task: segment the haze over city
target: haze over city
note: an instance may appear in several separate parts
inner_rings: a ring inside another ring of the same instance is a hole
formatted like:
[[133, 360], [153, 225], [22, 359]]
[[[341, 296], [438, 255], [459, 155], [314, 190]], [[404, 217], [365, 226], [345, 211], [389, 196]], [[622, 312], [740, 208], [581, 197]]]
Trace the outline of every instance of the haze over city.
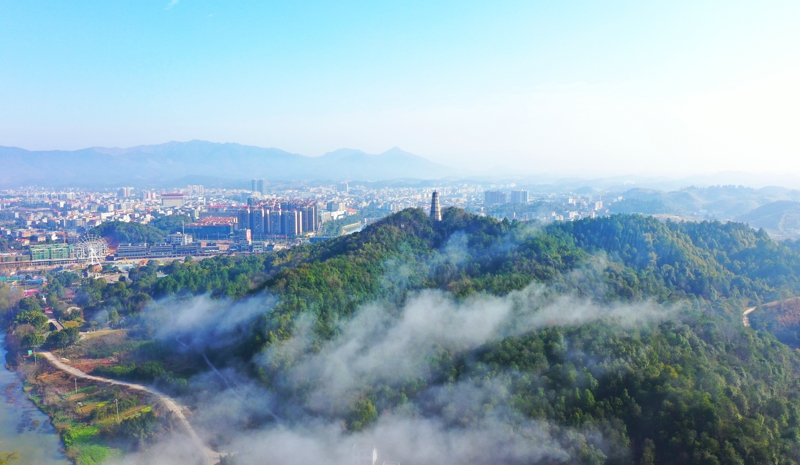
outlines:
[[181, 0], [122, 3], [4, 2], [0, 5], [0, 102], [0, 145], [36, 150], [71, 150], [97, 146], [122, 147], [197, 139], [269, 147], [314, 157], [344, 147], [379, 153], [396, 146], [438, 163], [480, 174], [494, 168], [498, 172], [596, 176], [631, 174], [685, 175], [723, 171], [800, 172], [800, 142], [793, 134], [799, 122], [800, 36], [800, 6], [795, 2], [672, 2], [666, 3], [506, 2], [269, 2], [237, 3]]
[[0, 2], [0, 465], [751, 465], [800, 465], [800, 40], [800, 2], [692, 1], [657, 2], [519, 1], [293, 1], [145, 0], [104, 2]]

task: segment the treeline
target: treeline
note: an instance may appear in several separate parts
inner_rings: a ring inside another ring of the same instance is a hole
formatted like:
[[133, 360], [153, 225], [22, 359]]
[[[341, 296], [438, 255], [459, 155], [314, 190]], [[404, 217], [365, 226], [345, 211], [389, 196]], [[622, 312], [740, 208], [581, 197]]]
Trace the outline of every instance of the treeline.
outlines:
[[[278, 310], [265, 317], [264, 328], [290, 332], [294, 314], [308, 311], [318, 315], [320, 337], [334, 337], [338, 319], [349, 316], [361, 304], [376, 299], [402, 300], [410, 289], [439, 288], [463, 297], [479, 291], [503, 295], [537, 281], [602, 301], [652, 299], [662, 302], [696, 298], [708, 301], [737, 299], [748, 305], [756, 305], [800, 294], [800, 255], [769, 238], [763, 231], [755, 231], [742, 224], [713, 222], [693, 223], [661, 222], [651, 217], [624, 215], [555, 224], [537, 229], [525, 224], [477, 217], [456, 209], [446, 209], [442, 223], [431, 223], [422, 210], [411, 209], [389, 216], [363, 232], [281, 252], [244, 257], [217, 257], [200, 261], [177, 261], [160, 268], [152, 262], [131, 272], [129, 281], [107, 285], [101, 280], [84, 279], [77, 288], [75, 302], [88, 313], [105, 312], [111, 321], [141, 311], [152, 298], [185, 294], [210, 294], [216, 297], [239, 298], [264, 289], [281, 297]], [[250, 352], [257, 351], [270, 331], [254, 334]], [[65, 287], [58, 282], [52, 282], [47, 297]], [[574, 271], [579, 270], [584, 282], [576, 287]], [[401, 267], [403, 282], [392, 282], [392, 278]], [[159, 270], [167, 276], [157, 277]]]

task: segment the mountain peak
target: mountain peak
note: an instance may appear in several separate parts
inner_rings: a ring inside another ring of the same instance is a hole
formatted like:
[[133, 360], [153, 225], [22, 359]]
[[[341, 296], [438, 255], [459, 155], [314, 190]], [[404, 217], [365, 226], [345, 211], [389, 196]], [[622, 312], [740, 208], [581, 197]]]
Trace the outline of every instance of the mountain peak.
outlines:
[[400, 157], [404, 158], [425, 159], [418, 155], [405, 151], [400, 148], [396, 146], [378, 155], [384, 157]]

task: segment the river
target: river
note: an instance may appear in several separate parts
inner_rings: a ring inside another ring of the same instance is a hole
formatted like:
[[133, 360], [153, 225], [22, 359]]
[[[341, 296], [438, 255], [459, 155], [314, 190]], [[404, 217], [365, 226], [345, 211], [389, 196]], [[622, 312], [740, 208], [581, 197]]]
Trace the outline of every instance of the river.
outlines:
[[61, 451], [62, 444], [47, 415], [38, 410], [22, 390], [22, 382], [16, 375], [6, 367], [5, 335], [0, 332], [0, 393], [2, 397], [0, 401], [0, 452], [17, 452], [20, 456], [19, 460], [10, 461], [10, 465], [72, 465]]

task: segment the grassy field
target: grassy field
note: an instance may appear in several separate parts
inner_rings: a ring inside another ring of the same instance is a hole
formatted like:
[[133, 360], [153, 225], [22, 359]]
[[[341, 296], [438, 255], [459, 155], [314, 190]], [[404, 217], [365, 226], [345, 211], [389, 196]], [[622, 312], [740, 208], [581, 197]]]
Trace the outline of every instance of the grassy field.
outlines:
[[131, 367], [140, 366], [149, 363], [158, 365], [157, 372], [169, 372], [172, 377], [186, 379], [204, 368], [204, 361], [196, 355], [186, 356], [176, 341], [147, 341], [134, 338], [126, 330], [116, 329], [114, 330], [104, 330], [88, 333], [77, 344], [59, 352], [60, 356], [68, 359], [72, 365], [88, 373], [100, 369], [105, 371], [97, 372], [100, 376], [132, 380], [147, 383], [153, 382], [154, 378], [150, 376], [136, 378]]
[[91, 340], [97, 338], [105, 337], [111, 335], [127, 334], [125, 329], [102, 329], [104, 330], [99, 330], [91, 332], [84, 333], [82, 340]]

